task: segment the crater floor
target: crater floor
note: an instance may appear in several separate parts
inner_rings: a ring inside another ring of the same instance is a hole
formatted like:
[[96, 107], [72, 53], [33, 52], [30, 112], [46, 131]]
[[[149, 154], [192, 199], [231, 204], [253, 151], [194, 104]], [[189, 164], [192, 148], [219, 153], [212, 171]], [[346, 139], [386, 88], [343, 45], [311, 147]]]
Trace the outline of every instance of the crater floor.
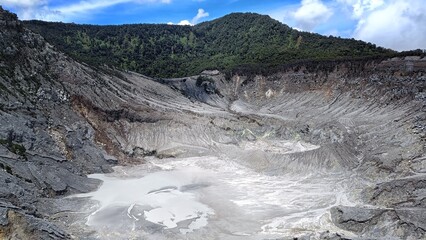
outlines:
[[[300, 236], [323, 232], [329, 230], [338, 230], [332, 222], [329, 211], [334, 206], [343, 205], [354, 205], [360, 202], [354, 193], [359, 190], [355, 184], [360, 181], [340, 173], [327, 173], [315, 171], [288, 172], [279, 175], [266, 173], [242, 165], [228, 157], [202, 156], [198, 157], [163, 159], [152, 157], [145, 164], [128, 167], [116, 167], [114, 173], [106, 174], [96, 174], [89, 176], [104, 181], [99, 189], [90, 193], [71, 196], [71, 198], [88, 198], [96, 201], [89, 201], [87, 209], [91, 209], [86, 223], [88, 228], [96, 230], [95, 236], [101, 239], [128, 239], [134, 237], [149, 239], [263, 239]], [[308, 148], [300, 147], [309, 144], [300, 142], [281, 142], [281, 146], [276, 143], [272, 148], [288, 152], [307, 151], [318, 148], [312, 145]], [[250, 142], [250, 148], [260, 151], [265, 151], [265, 144]]]

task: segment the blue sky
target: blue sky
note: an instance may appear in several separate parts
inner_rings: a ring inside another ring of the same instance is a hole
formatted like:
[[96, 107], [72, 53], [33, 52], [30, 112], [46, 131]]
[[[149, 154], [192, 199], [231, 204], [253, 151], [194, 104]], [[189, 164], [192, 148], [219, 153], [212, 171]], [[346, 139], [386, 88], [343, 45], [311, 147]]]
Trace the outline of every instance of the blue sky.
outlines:
[[37, 19], [49, 21], [55, 21], [96, 24], [157, 23], [180, 24], [193, 24], [214, 19], [233, 12], [254, 12], [268, 15], [292, 27], [300, 30], [363, 40], [374, 43], [380, 46], [397, 50], [426, 49], [426, 0], [256, 0], [117, 0], [0, 0], [0, 4], [6, 9], [16, 12], [21, 19]]

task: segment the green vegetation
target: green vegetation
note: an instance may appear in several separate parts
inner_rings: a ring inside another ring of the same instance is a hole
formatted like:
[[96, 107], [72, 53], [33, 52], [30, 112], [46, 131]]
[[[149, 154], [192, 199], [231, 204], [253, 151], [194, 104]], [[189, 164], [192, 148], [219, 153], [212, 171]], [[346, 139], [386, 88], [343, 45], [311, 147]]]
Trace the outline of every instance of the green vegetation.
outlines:
[[21, 156], [25, 156], [26, 150], [26, 148], [22, 145], [14, 143], [14, 145], [13, 143], [10, 150], [14, 153]]
[[5, 170], [7, 173], [12, 174], [12, 170], [10, 166], [6, 165], [4, 165], [4, 164], [0, 162], [0, 168]]
[[141, 24], [114, 26], [83, 25], [34, 21], [24, 21], [25, 26], [40, 34], [60, 50], [79, 60], [95, 66], [106, 64], [120, 69], [129, 70], [156, 77], [179, 77], [197, 74], [206, 69], [230, 70], [246, 66], [255, 66], [265, 69], [269, 69], [282, 65], [308, 60], [318, 61], [366, 57], [388, 56], [396, 52], [360, 41], [297, 31], [267, 16], [248, 13], [234, 13], [212, 21], [202, 23], [192, 27], [160, 24]]
[[0, 144], [6, 146], [9, 151], [13, 152], [13, 153], [21, 156], [25, 156], [26, 150], [26, 148], [22, 145], [14, 143], [12, 141], [4, 139], [0, 139]]
[[198, 76], [196, 82], [196, 86], [198, 86], [198, 87], [202, 85], [204, 81], [205, 82], [212, 83], [215, 81], [212, 78], [204, 76]]

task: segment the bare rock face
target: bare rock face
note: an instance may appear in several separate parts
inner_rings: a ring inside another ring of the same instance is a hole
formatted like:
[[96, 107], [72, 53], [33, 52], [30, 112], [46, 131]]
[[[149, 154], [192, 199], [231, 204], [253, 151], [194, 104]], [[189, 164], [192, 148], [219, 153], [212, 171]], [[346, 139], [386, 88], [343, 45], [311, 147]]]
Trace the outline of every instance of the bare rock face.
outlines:
[[372, 209], [353, 207], [342, 207], [336, 207], [331, 210], [333, 220], [338, 227], [349, 230], [358, 234], [362, 237], [369, 238], [381, 238], [385, 237], [390, 238], [413, 239], [420, 239], [424, 237], [425, 231], [424, 219], [426, 212], [423, 208], [395, 209]]
[[387, 207], [418, 207], [425, 208], [426, 199], [424, 194], [426, 190], [426, 179], [421, 174], [416, 176], [412, 176], [385, 182], [378, 184], [373, 188], [365, 189], [365, 198], [369, 201], [374, 203], [380, 205]]
[[[80, 206], [61, 197], [75, 193], [85, 193], [98, 188], [100, 181], [85, 177], [91, 173], [110, 172], [113, 164], [141, 164], [147, 156], [159, 158], [201, 156], [210, 154], [223, 155], [258, 172], [271, 175], [294, 173], [304, 176], [312, 173], [341, 174], [354, 179], [350, 185], [360, 202], [347, 206], [335, 206], [329, 209], [332, 221], [343, 232], [350, 232], [360, 238], [387, 238], [420, 239], [426, 236], [426, 174], [425, 147], [426, 125], [425, 100], [426, 58], [401, 58], [382, 61], [358, 61], [334, 63], [320, 63], [314, 66], [295, 66], [268, 76], [241, 74], [228, 77], [217, 71], [205, 71], [199, 76], [176, 79], [154, 79], [134, 73], [122, 72], [107, 67], [95, 69], [77, 62], [58, 52], [41, 37], [22, 27], [16, 17], [0, 8], [0, 145], [0, 239], [23, 239], [33, 237], [41, 239], [61, 239], [92, 236], [87, 232], [73, 228], [73, 216], [65, 214], [79, 211]], [[304, 151], [283, 153], [282, 140], [304, 141], [320, 147]], [[345, 239], [343, 233], [332, 231], [315, 235], [323, 239]]]
[[71, 237], [63, 230], [59, 228], [51, 223], [45, 220], [29, 215], [6, 208], [1, 208], [2, 215], [1, 217], [4, 221], [1, 225], [0, 237], [3, 239], [26, 239], [30, 237], [33, 237], [45, 239], [66, 239]]
[[0, 37], [1, 41], [0, 64], [0, 165], [1, 169], [0, 174], [0, 200], [1, 218], [0, 235], [2, 239], [26, 239], [30, 238], [47, 239], [62, 239], [70, 237], [66, 232], [49, 221], [44, 212], [35, 207], [42, 197], [49, 197], [53, 198], [75, 192], [86, 192], [97, 188], [99, 181], [86, 178], [85, 174], [92, 172], [110, 171], [109, 162], [104, 158], [105, 152], [94, 143], [93, 129], [87, 121], [72, 110], [69, 100], [67, 90], [57, 80], [48, 66], [64, 56], [55, 52], [41, 37], [30, 32], [22, 27], [16, 16], [0, 9]]

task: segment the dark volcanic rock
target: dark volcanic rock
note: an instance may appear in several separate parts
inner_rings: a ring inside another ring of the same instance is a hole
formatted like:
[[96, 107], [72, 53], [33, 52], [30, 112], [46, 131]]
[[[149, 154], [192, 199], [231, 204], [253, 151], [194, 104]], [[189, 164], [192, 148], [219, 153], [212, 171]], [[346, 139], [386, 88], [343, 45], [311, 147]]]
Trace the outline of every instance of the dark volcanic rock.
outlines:
[[67, 91], [60, 82], [56, 81], [49, 67], [59, 58], [66, 58], [57, 53], [40, 37], [23, 28], [14, 15], [0, 9], [0, 52], [0, 171], [0, 201], [4, 203], [1, 208], [1, 214], [0, 239], [26, 239], [30, 238], [45, 239], [62, 239], [70, 237], [67, 233], [42, 217], [43, 213], [34, 207], [34, 203], [42, 196], [54, 197], [61, 195], [79, 192], [87, 192], [95, 189], [99, 184], [99, 180], [89, 179], [84, 175], [93, 172], [99, 172], [103, 169], [108, 170], [108, 161], [103, 157], [106, 153], [94, 143], [93, 129], [87, 121], [73, 110], [69, 102]]
[[419, 207], [426, 208], [426, 178], [422, 173], [422, 175], [403, 178], [403, 179], [392, 180], [387, 182], [381, 183], [372, 189], [365, 189], [365, 196], [367, 200], [375, 204], [388, 207]]
[[336, 207], [331, 210], [332, 218], [334, 223], [338, 226], [353, 232], [362, 233], [370, 230], [368, 228], [374, 227], [378, 224], [379, 219], [387, 210], [373, 209], [366, 209], [353, 207], [349, 207], [339, 206], [341, 207]]
[[383, 238], [381, 237], [391, 238], [396, 237], [404, 239], [420, 239], [424, 237], [426, 232], [425, 223], [426, 223], [425, 216], [426, 212], [424, 208], [394, 209], [371, 209], [363, 208], [338, 206], [340, 207], [334, 207], [331, 211], [333, 222], [338, 226], [346, 230], [358, 233], [362, 238]]
[[19, 211], [12, 210], [9, 208], [0, 208], [0, 213], [5, 213], [0, 219], [4, 218], [8, 219], [7, 220], [6, 224], [1, 224], [0, 233], [0, 237], [3, 239], [31, 239], [29, 238], [38, 239], [71, 239], [70, 235], [55, 225], [45, 220], [23, 213]]

